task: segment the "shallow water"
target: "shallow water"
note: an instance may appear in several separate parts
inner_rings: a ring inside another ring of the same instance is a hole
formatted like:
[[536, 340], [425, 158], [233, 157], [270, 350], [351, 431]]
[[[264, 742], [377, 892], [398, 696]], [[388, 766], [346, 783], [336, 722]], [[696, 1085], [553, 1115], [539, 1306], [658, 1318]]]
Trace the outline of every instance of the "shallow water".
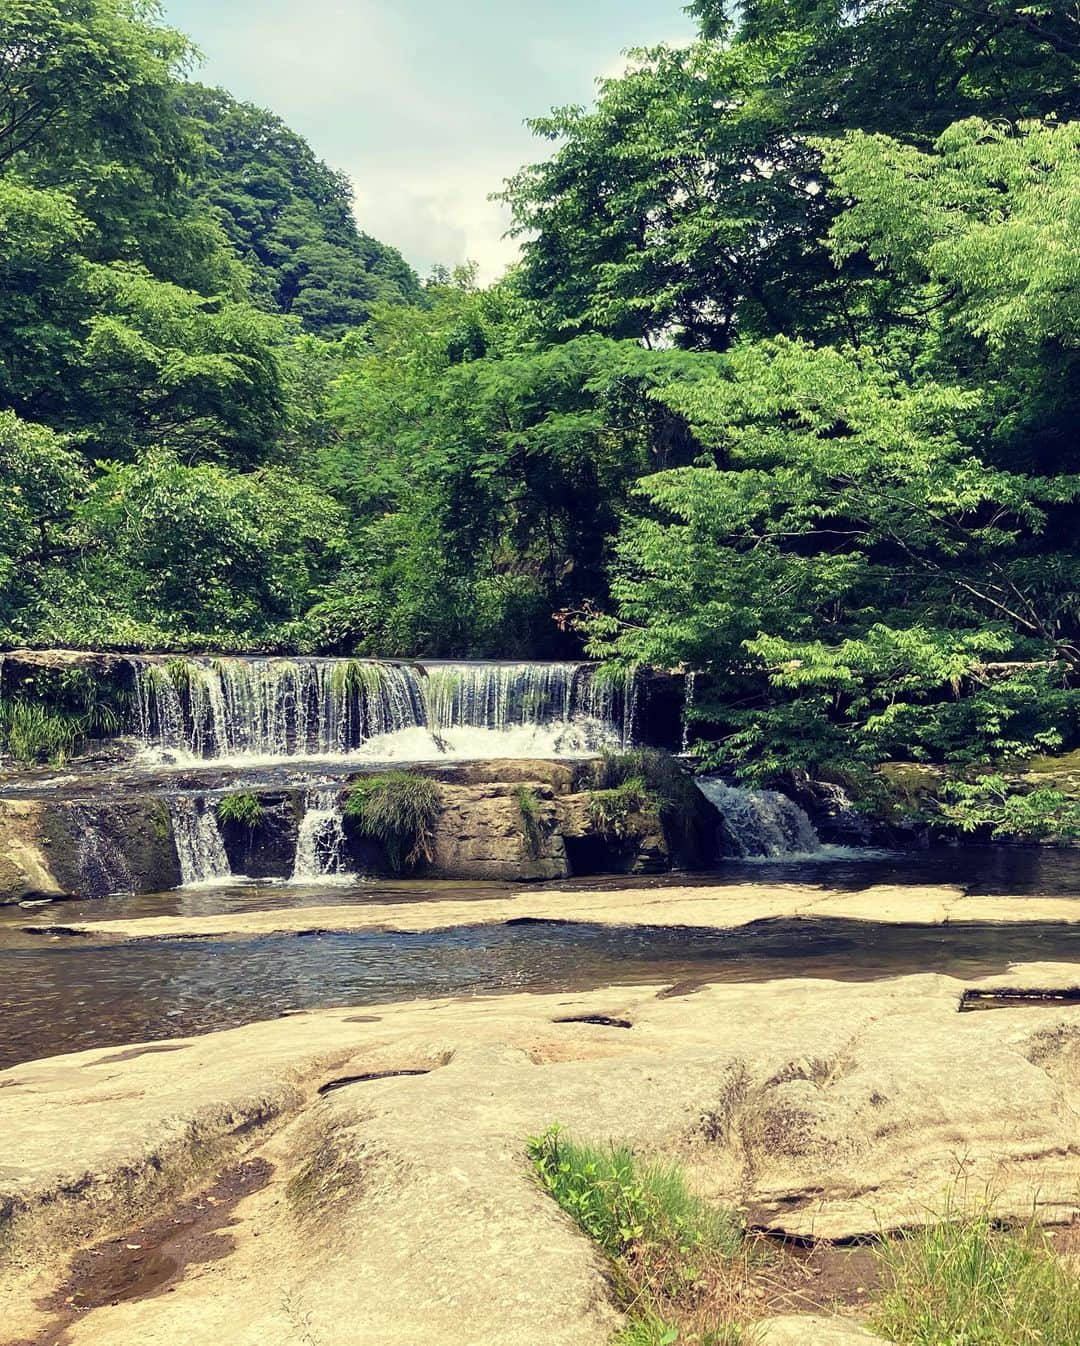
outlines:
[[582, 991], [608, 985], [753, 981], [798, 976], [864, 981], [927, 970], [971, 978], [1005, 971], [1012, 961], [1080, 961], [1080, 929], [1033, 923], [1020, 926], [881, 927], [846, 921], [769, 922], [730, 932], [696, 932], [658, 927], [629, 929], [549, 922], [463, 928], [418, 934], [360, 932], [218, 940], [178, 939], [119, 945], [55, 936], [0, 947], [0, 1066], [74, 1050], [189, 1035], [276, 1016], [288, 1010], [515, 991]]

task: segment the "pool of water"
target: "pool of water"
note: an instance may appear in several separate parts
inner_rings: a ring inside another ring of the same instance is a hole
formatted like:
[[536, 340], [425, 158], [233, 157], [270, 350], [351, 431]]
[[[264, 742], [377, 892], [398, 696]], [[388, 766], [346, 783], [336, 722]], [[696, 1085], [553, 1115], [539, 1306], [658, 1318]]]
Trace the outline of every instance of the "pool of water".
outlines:
[[863, 981], [928, 970], [967, 978], [1003, 972], [1016, 961], [1080, 961], [1080, 929], [1057, 925], [913, 927], [834, 921], [771, 921], [731, 932], [686, 931], [659, 927], [633, 929], [541, 922], [455, 929], [418, 934], [359, 932], [206, 941], [183, 939], [117, 945], [56, 936], [0, 944], [0, 1066], [85, 1048], [163, 1039], [235, 1026], [299, 1009], [517, 991], [582, 991], [612, 984], [694, 984], [801, 976]]

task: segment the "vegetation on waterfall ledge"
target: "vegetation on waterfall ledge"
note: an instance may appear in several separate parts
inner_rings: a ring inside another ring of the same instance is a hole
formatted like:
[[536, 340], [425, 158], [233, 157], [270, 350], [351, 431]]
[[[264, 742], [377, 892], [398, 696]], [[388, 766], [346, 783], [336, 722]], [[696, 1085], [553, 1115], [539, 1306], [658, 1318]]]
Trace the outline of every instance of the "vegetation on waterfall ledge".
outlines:
[[222, 823], [231, 823], [249, 830], [257, 828], [263, 820], [264, 808], [258, 796], [250, 792], [240, 792], [225, 796], [218, 800], [215, 807], [217, 819]]
[[[545, 153], [504, 185], [522, 261], [486, 287], [469, 266], [419, 280], [397, 252], [356, 225], [347, 181], [272, 113], [191, 81], [194, 44], [134, 0], [27, 0], [0, 13], [0, 61], [20, 75], [1, 90], [0, 195], [0, 340], [10, 356], [0, 373], [0, 644], [129, 651], [260, 651], [391, 657], [598, 658], [614, 673], [646, 667], [690, 675], [689, 747], [703, 766], [761, 786], [806, 774], [868, 791], [881, 762], [927, 763], [967, 788], [1032, 756], [1080, 747], [1080, 311], [1076, 303], [1080, 224], [1080, 24], [1066, 4], [860, 5], [693, 0], [694, 41], [639, 50], [587, 107], [562, 107], [531, 122]], [[1030, 789], [980, 801], [958, 789], [935, 816], [944, 829], [1066, 840], [1068, 803]], [[101, 728], [76, 707], [16, 699], [1, 715], [4, 748], [24, 761], [64, 757]]]
[[402, 874], [424, 862], [430, 863], [433, 858], [434, 833], [441, 806], [440, 788], [431, 780], [414, 772], [396, 771], [363, 777], [351, 787], [344, 804], [343, 815], [359, 835], [382, 844], [393, 873]]
[[524, 850], [527, 857], [534, 860], [540, 857], [543, 849], [544, 834], [542, 818], [539, 801], [534, 790], [525, 785], [517, 785], [512, 793], [519, 812]]

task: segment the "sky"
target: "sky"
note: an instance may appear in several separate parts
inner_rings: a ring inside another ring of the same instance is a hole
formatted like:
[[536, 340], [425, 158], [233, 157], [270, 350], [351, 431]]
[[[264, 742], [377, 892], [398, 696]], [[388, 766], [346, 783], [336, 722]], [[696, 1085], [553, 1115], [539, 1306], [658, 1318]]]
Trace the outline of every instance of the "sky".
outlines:
[[192, 36], [206, 59], [195, 78], [227, 88], [234, 96], [269, 108], [309, 141], [317, 154], [353, 181], [358, 222], [368, 233], [399, 248], [423, 276], [434, 265], [477, 261], [483, 281], [494, 279], [515, 256], [516, 245], [503, 237], [508, 223], [503, 206], [486, 199], [519, 167], [550, 151], [524, 127], [525, 118], [544, 114], [553, 106], [591, 101], [597, 76], [619, 73], [625, 47], [688, 40], [693, 26], [676, 0], [166, 0], [166, 20]]

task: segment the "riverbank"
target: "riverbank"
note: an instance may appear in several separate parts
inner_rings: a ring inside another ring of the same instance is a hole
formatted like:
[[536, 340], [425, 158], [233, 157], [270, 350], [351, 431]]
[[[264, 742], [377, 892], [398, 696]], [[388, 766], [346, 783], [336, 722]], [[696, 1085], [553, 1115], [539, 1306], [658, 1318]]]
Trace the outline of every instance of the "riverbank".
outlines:
[[170, 916], [67, 922], [56, 920], [28, 923], [22, 929], [31, 934], [86, 936], [99, 940], [130, 942], [174, 938], [211, 938], [323, 932], [377, 931], [411, 933], [527, 921], [553, 921], [614, 926], [652, 926], [712, 930], [738, 929], [756, 922], [785, 919], [846, 920], [898, 925], [943, 926], [958, 923], [1025, 923], [1080, 924], [1080, 897], [1048, 897], [967, 895], [956, 887], [910, 889], [899, 886], [874, 886], [856, 891], [832, 891], [810, 886], [738, 885], [646, 888], [624, 887], [613, 891], [524, 890], [513, 896], [494, 899], [440, 900], [239, 911], [202, 916]]
[[[192, 1345], [333, 1342], [347, 1320], [352, 1338], [397, 1346], [436, 1341], [442, 1346], [603, 1346], [617, 1320], [594, 1249], [535, 1187], [524, 1159], [525, 1139], [555, 1121], [596, 1142], [624, 1141], [647, 1155], [677, 1157], [704, 1196], [736, 1206], [769, 1235], [841, 1242], [932, 1219], [945, 1203], [992, 1196], [998, 1214], [1061, 1224], [1080, 1219], [1080, 1007], [1057, 1004], [957, 1015], [962, 993], [1010, 986], [1073, 987], [1075, 964], [1015, 965], [1005, 977], [970, 979], [918, 974], [865, 985], [794, 977], [756, 985], [711, 985], [683, 995], [661, 986], [610, 987], [586, 994], [516, 995], [322, 1011], [176, 1041], [99, 1050], [24, 1064], [0, 1074], [5, 1116], [5, 1159], [0, 1168], [4, 1340], [44, 1342], [63, 1320], [71, 1346], [156, 1346], [180, 1335]], [[136, 1231], [146, 1220], [224, 1180], [217, 1192], [229, 1219], [181, 1258], [166, 1246], [148, 1271]], [[112, 1298], [72, 1318], [62, 1304], [71, 1251], [123, 1238]]]

